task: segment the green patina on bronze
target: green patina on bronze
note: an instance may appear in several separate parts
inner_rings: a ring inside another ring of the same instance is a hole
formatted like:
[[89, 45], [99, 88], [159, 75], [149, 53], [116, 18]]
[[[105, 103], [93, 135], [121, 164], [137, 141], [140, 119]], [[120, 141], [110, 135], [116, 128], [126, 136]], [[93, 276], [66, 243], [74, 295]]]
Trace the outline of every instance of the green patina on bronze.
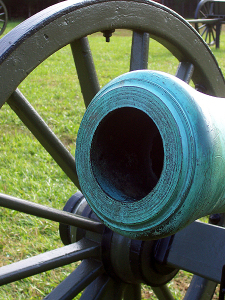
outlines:
[[225, 212], [223, 175], [225, 171], [225, 124], [223, 114], [225, 104], [223, 99], [211, 97], [198, 92], [182, 81], [170, 75], [158, 72], [144, 70], [132, 72], [122, 75], [108, 84], [94, 97], [85, 114], [80, 127], [77, 140], [76, 161], [77, 170], [81, 188], [91, 207], [107, 226], [121, 234], [136, 239], [153, 239], [160, 238], [173, 234], [198, 218], [215, 212]]

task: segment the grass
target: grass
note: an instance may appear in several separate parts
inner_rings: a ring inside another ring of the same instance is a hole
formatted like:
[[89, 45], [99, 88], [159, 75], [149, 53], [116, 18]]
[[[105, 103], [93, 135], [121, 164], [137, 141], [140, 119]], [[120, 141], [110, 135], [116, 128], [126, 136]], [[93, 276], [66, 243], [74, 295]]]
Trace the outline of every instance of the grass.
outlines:
[[[51, 207], [62, 209], [71, 195], [75, 193], [76, 189], [61, 170], [6, 104], [0, 111], [1, 132], [0, 137], [1, 152], [0, 169], [0, 192], [47, 205]], [[74, 156], [76, 141], [76, 136], [82, 116], [85, 110], [75, 69], [69, 46], [67, 46], [53, 55], [30, 74], [26, 80], [19, 87], [30, 102]], [[0, 213], [0, 266], [63, 246], [58, 232], [58, 224], [42, 219], [22, 214], [12, 210], [1, 208]], [[129, 70], [131, 36], [129, 32], [123, 31], [117, 31], [109, 43], [105, 43], [102, 35], [96, 34], [89, 38], [101, 87], [112, 79]], [[44, 273], [1, 287], [0, 292], [0, 299], [41, 299], [46, 295], [60, 282], [73, 271], [77, 264], [71, 265]], [[151, 41], [149, 56], [149, 68], [175, 74], [178, 62], [170, 53], [156, 42]], [[185, 272], [181, 271], [169, 285], [176, 299], [182, 299], [190, 281], [191, 275]], [[224, 51], [225, 47], [225, 34], [223, 31], [221, 41], [221, 49], [212, 49], [223, 71], [225, 71]], [[142, 292], [143, 299], [156, 299], [149, 287], [143, 285]], [[10, 31], [19, 22], [9, 22], [6, 32]]]

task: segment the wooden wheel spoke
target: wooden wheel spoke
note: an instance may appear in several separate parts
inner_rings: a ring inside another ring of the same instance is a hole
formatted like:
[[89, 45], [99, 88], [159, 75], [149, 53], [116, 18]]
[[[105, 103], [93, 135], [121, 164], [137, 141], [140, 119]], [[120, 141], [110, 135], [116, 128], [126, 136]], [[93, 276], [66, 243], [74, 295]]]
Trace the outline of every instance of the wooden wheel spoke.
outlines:
[[215, 30], [213, 28], [211, 32], [212, 34], [212, 38], [214, 42], [215, 39], [215, 35], [214, 34]]
[[77, 72], [84, 100], [86, 107], [87, 107], [93, 98], [100, 89], [100, 88], [97, 76], [95, 69], [94, 63], [91, 52], [87, 36], [77, 40], [75, 40], [70, 44]]
[[139, 284], [130, 284], [128, 285], [127, 285], [124, 295], [124, 300], [141, 300], [141, 285]]
[[208, 32], [208, 27], [206, 25], [202, 33], [201, 34], [202, 38], [206, 32], [207, 34]]
[[175, 300], [175, 299], [169, 289], [165, 284], [164, 286], [156, 287], [152, 287], [153, 290], [155, 294], [159, 300]]
[[177, 77], [187, 83], [189, 83], [192, 77], [194, 70], [194, 65], [192, 63], [186, 62], [180, 62], [180, 63], [177, 70], [176, 74], [176, 78]]
[[124, 293], [126, 285], [126, 284], [121, 281], [117, 281], [111, 280], [111, 282], [109, 284], [107, 291], [108, 297], [103, 300], [122, 300], [123, 298]]
[[80, 300], [107, 300], [108, 294], [108, 288], [110, 287], [112, 283], [112, 279], [107, 275], [105, 274], [103, 274], [97, 278], [86, 288], [81, 297]]
[[211, 37], [212, 33], [211, 35], [212, 31], [210, 29], [209, 31], [209, 46], [211, 43]]
[[200, 13], [204, 18], [208, 18], [207, 17], [206, 13], [201, 10], [200, 9]]
[[133, 31], [132, 42], [131, 54], [130, 63], [130, 71], [136, 70], [147, 69], [148, 67], [148, 61], [149, 41], [149, 34], [145, 32], [143, 32]]
[[32, 215], [61, 223], [70, 225], [82, 228], [86, 230], [89, 230], [93, 232], [102, 233], [104, 226], [102, 223], [71, 213], [52, 208], [39, 204], [6, 195], [0, 193], [0, 206], [15, 210], [26, 213]]
[[[205, 37], [205, 41], [207, 41], [208, 36], [209, 32], [208, 28], [207, 28]], [[203, 34], [202, 33], [202, 35], [203, 35]]]
[[216, 33], [216, 26], [215, 24], [212, 28], [213, 32]]
[[3, 285], [12, 282], [49, 270], [69, 264], [86, 258], [99, 256], [99, 245], [93, 242], [86, 239], [82, 239], [76, 243], [54, 250], [23, 260], [0, 268], [0, 285]]
[[43, 299], [50, 300], [63, 300], [61, 299], [67, 300], [72, 299], [101, 274], [105, 271], [104, 270], [103, 267], [101, 263], [91, 259], [87, 259], [89, 260], [84, 260], [76, 269], [47, 296]]
[[[91, 298], [91, 300], [122, 300], [126, 286], [126, 284], [121, 281], [112, 279], [113, 278], [106, 279], [99, 277], [95, 283], [97, 283], [99, 287], [100, 285], [100, 281], [101, 283], [103, 279], [103, 288], [97, 293], [96, 294], [94, 298]], [[89, 300], [88, 296], [90, 295], [91, 291], [89, 287], [88, 287], [84, 293], [84, 294], [81, 299], [82, 300]]]
[[118, 282], [109, 277], [105, 274], [99, 276], [91, 285], [86, 288], [80, 300], [115, 300], [119, 299], [128, 300], [141, 300], [141, 287], [138, 283], [137, 285], [133, 284], [127, 284], [122, 282]]
[[7, 101], [12, 109], [22, 121], [26, 126], [34, 135], [42, 145], [67, 175], [79, 189], [79, 184], [76, 170], [75, 159], [71, 154], [64, 146], [44, 121], [27, 100], [21, 92], [17, 89], [11, 96]]
[[186, 294], [185, 295], [184, 300], [190, 300], [194, 299], [203, 300], [211, 300], [212, 298], [217, 285], [218, 284], [214, 282], [198, 276], [196, 275], [194, 275], [191, 282]]
[[201, 29], [207, 26], [205, 25], [207, 24], [201, 24], [203, 25], [199, 26], [199, 29]]

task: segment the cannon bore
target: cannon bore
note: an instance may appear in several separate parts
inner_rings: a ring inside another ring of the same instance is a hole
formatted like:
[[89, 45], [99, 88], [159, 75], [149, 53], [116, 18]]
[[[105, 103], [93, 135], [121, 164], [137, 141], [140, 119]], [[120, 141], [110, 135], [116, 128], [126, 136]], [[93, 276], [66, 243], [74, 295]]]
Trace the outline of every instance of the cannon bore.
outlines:
[[180, 80], [170, 75], [164, 73], [144, 70], [127, 73], [115, 79], [103, 88], [94, 98], [88, 108], [82, 121], [77, 138], [76, 163], [81, 189], [92, 209], [105, 224], [118, 233], [134, 239], [157, 239], [173, 234], [198, 218], [216, 212], [225, 212], [224, 184], [223, 179], [225, 172], [225, 124], [223, 114], [225, 107], [225, 100], [201, 94]]
[[110, 196], [119, 201], [136, 201], [142, 199], [150, 193], [157, 183], [161, 173], [163, 165], [164, 155], [162, 141], [160, 134], [154, 122], [142, 111], [136, 108], [130, 107], [123, 107], [115, 110], [105, 117], [98, 127], [94, 135], [91, 147], [91, 156], [92, 168], [95, 177], [102, 189]]

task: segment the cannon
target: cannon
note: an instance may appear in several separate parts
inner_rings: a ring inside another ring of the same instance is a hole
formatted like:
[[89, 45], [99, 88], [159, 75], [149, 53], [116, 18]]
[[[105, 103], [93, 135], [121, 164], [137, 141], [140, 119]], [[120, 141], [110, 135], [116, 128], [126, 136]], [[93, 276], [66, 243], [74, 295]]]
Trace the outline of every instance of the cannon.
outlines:
[[[60, 236], [65, 246], [0, 267], [0, 285], [6, 284], [78, 261], [82, 261], [78, 267], [47, 295], [45, 299], [72, 299], [83, 292], [79, 299], [141, 299], [141, 284], [144, 283], [152, 287], [158, 299], [175, 299], [166, 284], [172, 280], [180, 268], [195, 274], [184, 299], [212, 299], [217, 284], [221, 283], [220, 297], [224, 297], [225, 273], [223, 267], [225, 259], [224, 226], [224, 130], [223, 112], [225, 91], [225, 82], [218, 64], [209, 48], [192, 26], [176, 13], [156, 2], [145, 0], [106, 1], [102, 0], [72, 1], [68, 0], [54, 5], [26, 20], [1, 39], [0, 44], [0, 95], [1, 107], [6, 102], [56, 162], [70, 180], [80, 191], [70, 197], [63, 210], [57, 209], [0, 192], [0, 205], [6, 208], [60, 223], [59, 228]], [[77, 138], [76, 160], [18, 88], [28, 75], [52, 54], [70, 43], [86, 109]], [[100, 89], [87, 36], [102, 31], [108, 42], [113, 32], [120, 28], [132, 30], [132, 39], [129, 72], [116, 78]], [[178, 60], [176, 77], [160, 72], [147, 70], [148, 61], [149, 37], [159, 42], [169, 50]], [[212, 213], [209, 224], [194, 220]]]
[[[162, 73], [146, 71], [142, 70], [128, 73], [111, 82], [98, 93], [89, 106], [83, 118], [78, 135], [76, 153], [77, 171], [83, 193], [91, 207], [104, 223], [114, 231], [133, 239], [150, 240], [164, 237], [174, 234], [195, 220], [207, 215], [224, 211], [224, 197], [225, 187], [223, 183], [224, 165], [223, 161], [225, 142], [223, 138], [225, 131], [225, 125], [223, 121], [224, 99], [217, 98], [213, 99], [194, 90], [189, 86]], [[214, 199], [213, 204], [208, 199]]]
[[0, 35], [2, 35], [7, 25], [8, 15], [6, 7], [2, 1], [0, 1]]

